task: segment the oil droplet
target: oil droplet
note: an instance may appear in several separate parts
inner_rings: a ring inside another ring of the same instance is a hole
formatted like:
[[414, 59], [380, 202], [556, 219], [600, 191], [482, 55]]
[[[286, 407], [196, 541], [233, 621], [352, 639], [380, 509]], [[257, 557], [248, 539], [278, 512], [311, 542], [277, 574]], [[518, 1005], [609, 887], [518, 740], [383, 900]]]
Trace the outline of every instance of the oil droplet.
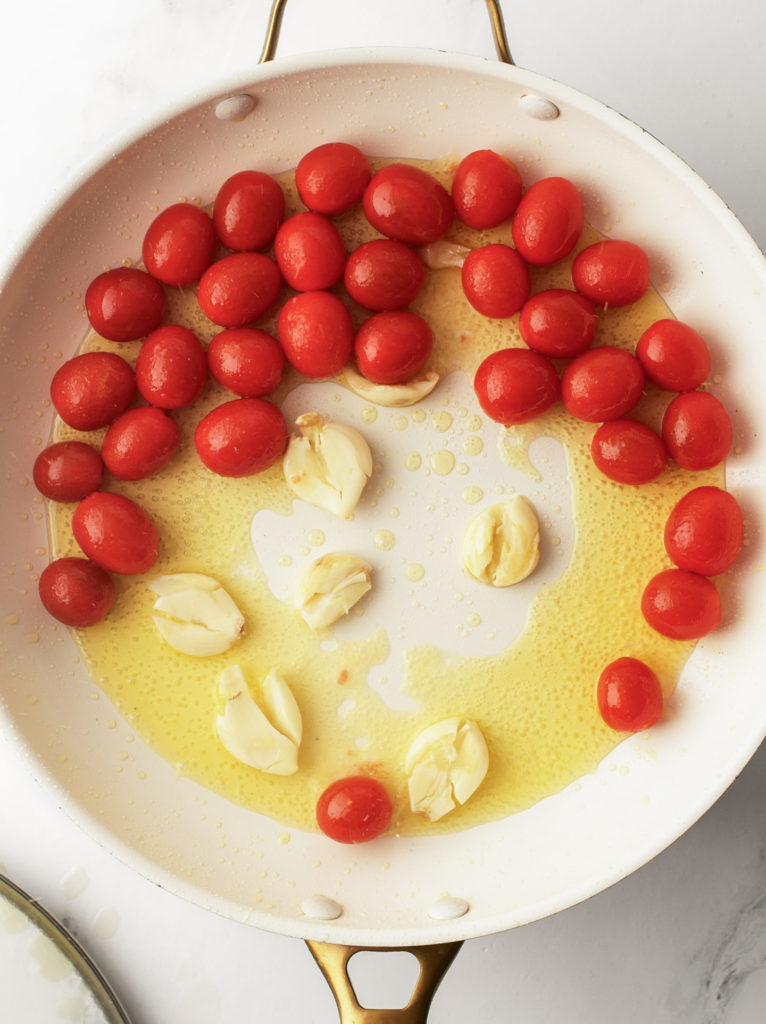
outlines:
[[446, 476], [453, 470], [455, 463], [455, 458], [451, 451], [443, 449], [432, 454], [429, 461], [432, 469], [438, 476]]
[[483, 449], [483, 442], [482, 438], [476, 435], [471, 435], [466, 437], [463, 444], [463, 448], [466, 454], [474, 456], [480, 454]]
[[433, 415], [432, 424], [433, 428], [439, 432], [446, 432], [452, 426], [453, 418], [449, 412], [443, 410]]
[[365, 406], [361, 411], [360, 416], [363, 422], [367, 424], [371, 424], [375, 422], [378, 416], [378, 410], [373, 406]]
[[421, 423], [425, 421], [426, 417], [426, 413], [424, 409], [420, 408], [416, 408], [412, 411], [411, 415], [413, 422]]
[[415, 451], [407, 452], [405, 459], [405, 465], [408, 470], [415, 471], [420, 468], [422, 461], [421, 455]]
[[471, 505], [476, 504], [482, 500], [484, 493], [480, 487], [472, 485], [464, 489], [462, 493], [462, 498], [465, 503]]
[[326, 538], [324, 532], [320, 529], [313, 529], [307, 533], [306, 538], [309, 544], [315, 547], [319, 547], [324, 543]]
[[26, 639], [27, 643], [32, 644], [37, 644], [40, 639], [39, 633], [35, 632], [31, 632], [26, 635]]
[[389, 512], [390, 518], [400, 518], [400, 510], [396, 507], [392, 507]]
[[472, 414], [465, 420], [465, 426], [467, 430], [475, 432], [481, 429], [482, 423], [481, 417], [476, 414]]
[[14, 613], [6, 615], [5, 622], [8, 625], [14, 625], [18, 624], [19, 620], [19, 616]]
[[291, 834], [286, 831], [279, 834], [278, 841], [281, 845], [288, 845], [291, 839]]
[[476, 627], [481, 624], [481, 616], [477, 613], [473, 612], [466, 615], [466, 624], [470, 627]]
[[405, 577], [411, 582], [417, 582], [423, 579], [425, 572], [424, 567], [418, 563], [409, 563], [405, 568]]
[[408, 424], [407, 417], [403, 415], [399, 415], [395, 417], [393, 423], [394, 429], [398, 431], [402, 431], [407, 428]]
[[281, 567], [285, 568], [291, 566], [293, 562], [292, 555], [286, 554], [281, 556], [278, 563]]
[[395, 535], [390, 531], [386, 529], [380, 529], [375, 532], [373, 539], [377, 548], [382, 551], [387, 551], [392, 549], [395, 544]]

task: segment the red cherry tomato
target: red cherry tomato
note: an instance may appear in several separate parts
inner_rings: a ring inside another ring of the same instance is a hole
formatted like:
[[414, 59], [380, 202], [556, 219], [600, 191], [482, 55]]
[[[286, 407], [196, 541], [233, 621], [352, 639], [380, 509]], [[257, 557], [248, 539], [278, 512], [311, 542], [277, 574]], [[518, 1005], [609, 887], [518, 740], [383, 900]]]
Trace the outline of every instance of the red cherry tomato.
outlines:
[[676, 396], [667, 407], [662, 422], [662, 435], [670, 455], [681, 468], [692, 470], [700, 470], [710, 468], [722, 462], [728, 456], [733, 440], [733, 432], [730, 419], [724, 405], [711, 393], [700, 391], [691, 391]]
[[377, 838], [388, 828], [392, 815], [392, 804], [385, 787], [373, 777], [358, 775], [337, 780], [327, 787], [319, 797], [316, 807], [316, 819], [321, 831], [330, 838], [338, 842], [349, 844], [364, 842]]
[[526, 261], [535, 266], [547, 266], [559, 261], [571, 252], [579, 239], [584, 223], [584, 208], [580, 193], [572, 182], [562, 177], [549, 177], [536, 182], [524, 193], [513, 216], [512, 237], [517, 250]]
[[589, 348], [594, 339], [597, 327], [597, 317], [593, 304], [573, 290], [556, 288], [542, 291], [531, 296], [524, 304], [520, 312], [519, 327], [522, 338], [531, 349], [553, 358], [571, 358], [580, 354]]
[[303, 202], [309, 209], [329, 216], [343, 212], [360, 201], [371, 176], [368, 158], [355, 146], [341, 142], [322, 144], [303, 156], [296, 167], [295, 181], [298, 192]]
[[113, 605], [115, 594], [114, 585], [109, 573], [92, 561], [79, 557], [64, 557], [51, 562], [41, 573], [38, 585], [39, 595], [46, 610], [59, 621], [69, 626], [80, 628], [94, 625], [105, 617]]
[[604, 346], [589, 350], [574, 359], [565, 369], [562, 376], [562, 400], [568, 412], [580, 419], [590, 422], [600, 422], [624, 417], [638, 402], [644, 391], [644, 375], [640, 363], [631, 353], [614, 346]]
[[33, 479], [36, 487], [44, 496], [52, 500], [63, 502], [79, 501], [101, 486], [104, 466], [99, 452], [89, 444], [78, 441], [61, 441], [46, 447], [37, 457], [33, 466]]
[[596, 430], [591, 445], [591, 452], [594, 463], [601, 472], [610, 479], [623, 484], [639, 485], [647, 483], [659, 477], [665, 469], [668, 457], [664, 442], [658, 434], [645, 424], [631, 419], [616, 419], [604, 423]]
[[382, 168], [374, 174], [364, 193], [363, 200], [364, 213], [371, 225], [383, 235], [413, 245], [424, 245], [435, 241], [444, 236], [450, 228], [454, 214], [452, 200], [448, 192], [434, 177], [424, 170], [410, 165], [395, 163]]
[[361, 245], [352, 251], [347, 260], [344, 275], [345, 288], [352, 299], [367, 309], [378, 311], [401, 309], [409, 305], [419, 294], [425, 282], [426, 276], [425, 266], [415, 251], [403, 243], [392, 239], [376, 239]]
[[135, 502], [121, 494], [99, 491], [87, 496], [77, 507], [72, 518], [72, 528], [75, 539], [87, 557], [107, 571], [132, 575], [146, 572], [155, 564], [159, 551], [159, 537], [150, 516]]
[[576, 290], [596, 304], [617, 307], [628, 305], [640, 299], [649, 288], [649, 262], [645, 252], [636, 244], [622, 240], [606, 240], [589, 245], [576, 256], [572, 266], [572, 277]]
[[687, 324], [673, 319], [661, 319], [650, 326], [640, 337], [636, 347], [636, 355], [641, 363], [648, 378], [663, 389], [680, 392], [692, 391], [705, 381], [710, 371], [710, 353], [704, 340], [699, 333]]
[[204, 313], [214, 323], [223, 327], [237, 327], [244, 326], [258, 319], [277, 301], [282, 284], [281, 274], [276, 264], [268, 256], [255, 252], [238, 252], [214, 262], [205, 272], [200, 280], [197, 291], [198, 302]]
[[80, 354], [67, 361], [56, 372], [51, 380], [50, 393], [53, 404], [62, 420], [73, 428], [84, 431], [91, 431], [107, 425], [127, 408], [135, 396], [136, 384], [134, 371], [125, 359], [114, 353], [97, 351]]
[[255, 170], [246, 170], [234, 174], [224, 182], [217, 194], [214, 202], [213, 217], [216, 234], [226, 248], [239, 252], [256, 252], [267, 248], [272, 242], [284, 215], [285, 205], [284, 195], [278, 182], [268, 174]]
[[475, 151], [462, 159], [455, 171], [452, 186], [452, 196], [456, 214], [461, 221], [473, 229], [482, 229], [494, 227], [509, 219], [516, 209], [522, 194], [522, 179], [517, 167], [506, 157], [489, 149]]
[[511, 348], [494, 352], [481, 363], [475, 376], [474, 386], [481, 407], [490, 418], [507, 426], [528, 422], [537, 418], [556, 402], [560, 393], [560, 384], [554, 366], [547, 358], [529, 350]]
[[348, 362], [352, 352], [354, 334], [351, 318], [344, 304], [333, 293], [318, 291], [300, 293], [287, 301], [280, 311], [278, 319], [278, 335], [287, 359], [293, 367], [305, 376], [311, 378], [331, 377], [339, 373]]
[[186, 286], [198, 281], [204, 271], [212, 261], [216, 242], [215, 230], [212, 219], [205, 211], [190, 203], [181, 202], [168, 207], [157, 216], [150, 225], [143, 240], [142, 253], [143, 261], [149, 273], [165, 284], [172, 286]]
[[735, 562], [743, 543], [744, 528], [742, 512], [738, 503], [732, 494], [716, 486], [701, 486], [690, 491], [681, 498], [669, 515], [664, 532], [664, 540], [667, 553], [677, 567], [706, 576], [713, 576], [724, 572]]
[[398, 310], [377, 313], [370, 317], [359, 327], [354, 342], [354, 351], [360, 372], [369, 380], [382, 385], [404, 384], [421, 370], [430, 356], [433, 344], [433, 337], [430, 327], [423, 318], [409, 311]]
[[167, 324], [152, 332], [145, 340], [137, 356], [135, 372], [138, 391], [147, 402], [162, 409], [180, 409], [193, 403], [203, 391], [207, 376], [207, 357], [203, 345], [194, 333], [187, 328], [176, 324]]
[[134, 268], [115, 268], [98, 275], [86, 289], [85, 306], [88, 318], [95, 331], [105, 339], [117, 342], [131, 341], [144, 337], [161, 324], [166, 308], [166, 298], [162, 285], [145, 271]]
[[344, 243], [336, 227], [328, 218], [320, 214], [309, 211], [297, 214], [284, 221], [277, 232], [274, 244], [275, 259], [285, 281], [292, 288], [302, 291], [312, 291], [330, 288], [340, 280], [343, 275], [346, 259]]
[[160, 409], [150, 406], [142, 406], [125, 412], [109, 426], [101, 446], [101, 456], [108, 470], [116, 477], [123, 480], [139, 480], [159, 472], [174, 456], [180, 444], [180, 431], [178, 425]]
[[701, 638], [717, 628], [721, 619], [721, 608], [720, 597], [714, 584], [707, 577], [677, 568], [663, 571], [653, 577], [647, 585], [642, 596], [641, 606], [644, 617], [649, 625], [664, 636], [678, 640], [692, 640]]
[[274, 337], [261, 329], [242, 327], [223, 331], [212, 338], [207, 351], [208, 364], [213, 377], [226, 388], [241, 397], [262, 397], [274, 391], [281, 382], [285, 358], [283, 349]]
[[271, 467], [284, 453], [288, 440], [285, 422], [281, 411], [274, 405], [260, 398], [238, 398], [224, 403], [215, 408], [198, 423], [194, 436], [195, 445], [202, 462], [213, 472], [226, 477], [243, 477], [253, 475]]
[[520, 310], [528, 298], [530, 289], [530, 279], [527, 265], [516, 250], [501, 243], [494, 243], [471, 251], [464, 261], [461, 272], [463, 290], [470, 304], [483, 315], [492, 318], [508, 318]]
[[663, 697], [661, 685], [656, 675], [644, 662], [632, 657], [622, 657], [607, 665], [599, 677], [597, 688], [597, 702], [602, 718], [610, 728], [623, 732], [635, 732], [650, 728], [660, 717], [663, 706]]

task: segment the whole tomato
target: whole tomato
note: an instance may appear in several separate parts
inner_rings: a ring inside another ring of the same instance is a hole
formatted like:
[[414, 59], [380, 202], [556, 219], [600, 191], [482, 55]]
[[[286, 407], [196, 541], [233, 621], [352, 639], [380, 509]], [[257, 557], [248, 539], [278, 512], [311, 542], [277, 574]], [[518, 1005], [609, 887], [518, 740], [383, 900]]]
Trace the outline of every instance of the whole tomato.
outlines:
[[693, 391], [705, 381], [710, 371], [710, 353], [702, 336], [688, 324], [672, 319], [661, 319], [650, 326], [640, 337], [636, 347], [636, 353], [648, 378], [663, 389], [680, 392]]
[[369, 841], [378, 837], [388, 828], [392, 815], [392, 806], [390, 798], [383, 784], [370, 776], [358, 775], [336, 780], [324, 790], [317, 801], [316, 816], [318, 826], [325, 835], [338, 842], [349, 844]]
[[285, 281], [290, 287], [300, 291], [312, 291], [330, 288], [340, 280], [344, 272], [346, 257], [345, 247], [339, 232], [332, 222], [321, 214], [309, 211], [293, 215], [283, 222], [277, 232], [274, 243], [275, 260]]
[[575, 358], [564, 370], [561, 381], [562, 399], [565, 407], [570, 414], [588, 422], [599, 422], [622, 418], [635, 406], [643, 394], [645, 381], [643, 371], [640, 364], [633, 354], [615, 346], [602, 346], [587, 351]]
[[285, 358], [283, 349], [277, 340], [265, 331], [255, 328], [242, 327], [225, 330], [214, 336], [208, 347], [207, 358], [210, 371], [214, 378], [226, 388], [241, 397], [262, 397], [274, 391], [281, 382]]
[[661, 685], [654, 671], [641, 660], [631, 657], [622, 657], [607, 665], [600, 675], [597, 686], [597, 702], [602, 718], [610, 728], [623, 732], [636, 732], [649, 728], [660, 718], [663, 707], [663, 695]]
[[495, 227], [511, 217], [518, 205], [522, 191], [522, 179], [517, 167], [507, 158], [489, 149], [473, 151], [462, 159], [455, 171], [452, 184], [452, 197], [456, 214], [461, 221], [470, 227], [478, 230]]
[[33, 480], [38, 490], [47, 498], [61, 502], [79, 501], [100, 487], [102, 480], [104, 466], [99, 452], [92, 446], [84, 442], [71, 440], [53, 443], [44, 449], [36, 458], [33, 467]]
[[710, 393], [701, 391], [691, 391], [680, 394], [670, 402], [663, 417], [661, 431], [670, 456], [682, 469], [701, 470], [711, 468], [724, 460], [729, 453], [733, 439], [733, 429], [728, 413], [720, 400]]
[[140, 506], [130, 499], [117, 493], [98, 491], [89, 495], [77, 507], [72, 518], [72, 528], [75, 539], [87, 557], [107, 571], [130, 575], [143, 573], [151, 569], [157, 559], [159, 551], [159, 538], [152, 519]]
[[512, 234], [514, 245], [526, 262], [535, 266], [547, 266], [557, 262], [572, 252], [581, 234], [584, 222], [584, 208], [582, 198], [576, 186], [568, 179], [561, 177], [549, 177], [536, 182], [525, 191], [513, 215]]
[[354, 332], [350, 315], [342, 301], [330, 292], [317, 291], [299, 293], [288, 300], [281, 308], [278, 319], [278, 337], [290, 364], [307, 378], [331, 377], [340, 372], [349, 360], [353, 349]]
[[178, 449], [180, 441], [180, 428], [162, 409], [151, 406], [142, 406], [125, 412], [109, 426], [101, 446], [101, 456], [106, 467], [116, 477], [123, 480], [139, 480], [159, 472], [173, 457]]
[[341, 213], [360, 201], [371, 176], [368, 158], [355, 146], [342, 142], [331, 142], [319, 146], [304, 155], [298, 162], [295, 173], [295, 183], [301, 199], [308, 209], [329, 216]]
[[107, 425], [127, 408], [133, 400], [136, 390], [135, 374], [129, 363], [116, 353], [96, 351], [78, 354], [62, 365], [53, 376], [50, 387], [51, 400], [62, 421], [81, 432], [95, 430]]
[[701, 486], [690, 491], [681, 498], [670, 513], [664, 531], [664, 542], [667, 553], [677, 567], [706, 576], [713, 576], [725, 572], [735, 561], [742, 547], [744, 532], [743, 516], [739, 504], [732, 494], [716, 486]]
[[148, 403], [162, 409], [179, 409], [192, 404], [202, 394], [207, 376], [207, 356], [202, 343], [190, 329], [178, 324], [167, 324], [158, 328], [149, 335], [142, 345], [136, 360], [135, 369], [138, 391]]
[[216, 242], [215, 230], [212, 219], [205, 211], [190, 203], [182, 202], [170, 206], [157, 215], [148, 228], [143, 241], [142, 255], [147, 271], [155, 278], [169, 286], [187, 286], [197, 281], [212, 261]]
[[451, 197], [444, 187], [429, 173], [415, 166], [399, 163], [393, 163], [383, 167], [373, 175], [363, 195], [363, 209], [369, 223], [383, 235], [413, 245], [426, 245], [444, 236], [452, 224], [454, 211]]
[[354, 352], [360, 372], [369, 380], [382, 385], [392, 385], [404, 383], [414, 376], [423, 368], [432, 351], [433, 337], [430, 327], [423, 318], [406, 309], [376, 313], [367, 319], [359, 328], [354, 339]]
[[213, 263], [203, 274], [197, 289], [198, 302], [204, 313], [213, 323], [223, 327], [237, 327], [244, 326], [256, 320], [269, 310], [277, 300], [282, 284], [281, 274], [275, 262], [265, 255], [257, 252], [236, 252]]
[[198, 423], [194, 435], [196, 450], [205, 466], [219, 475], [226, 477], [243, 477], [253, 475], [270, 467], [284, 454], [288, 439], [285, 421], [281, 412], [276, 406], [260, 398], [237, 398], [217, 406]]
[[97, 276], [86, 289], [85, 300], [86, 313], [93, 329], [106, 340], [124, 342], [141, 339], [161, 324], [166, 308], [166, 298], [162, 285], [145, 271], [135, 268], [120, 267], [109, 270]]
[[475, 375], [474, 386], [481, 407], [490, 418], [507, 426], [529, 422], [540, 416], [556, 402], [560, 394], [560, 384], [554, 366], [546, 357], [526, 349], [509, 348], [491, 353], [480, 365]]
[[568, 289], [555, 288], [541, 291], [531, 296], [524, 304], [520, 311], [519, 328], [522, 338], [531, 349], [552, 358], [573, 358], [589, 348], [595, 337], [597, 326], [597, 316], [592, 303], [576, 292]]
[[715, 586], [707, 577], [678, 568], [661, 571], [649, 581], [642, 596], [641, 606], [644, 617], [651, 627], [666, 637], [677, 640], [696, 640], [708, 634], [719, 625], [722, 613], [719, 594]]
[[516, 250], [501, 243], [494, 243], [472, 250], [466, 258], [461, 269], [461, 278], [463, 290], [470, 304], [481, 314], [490, 318], [502, 319], [510, 317], [520, 310], [528, 298], [530, 289], [530, 279], [527, 265]]
[[638, 485], [648, 483], [660, 476], [666, 467], [668, 458], [666, 447], [660, 436], [646, 424], [630, 419], [616, 419], [601, 424], [595, 433], [591, 443], [591, 452], [594, 463], [601, 472], [610, 479], [623, 484]]
[[426, 272], [423, 262], [414, 250], [403, 243], [393, 239], [374, 239], [359, 246], [349, 254], [344, 271], [345, 288], [352, 299], [367, 309], [375, 311], [386, 311], [405, 308], [416, 298], [425, 284]]
[[45, 608], [54, 618], [68, 626], [79, 628], [95, 625], [107, 615], [114, 603], [115, 591], [113, 580], [107, 571], [89, 559], [78, 557], [63, 557], [52, 562], [42, 571], [38, 584], [39, 595]]
[[605, 240], [586, 247], [576, 256], [572, 266], [572, 277], [575, 289], [597, 305], [620, 307], [631, 304], [641, 298], [648, 290], [650, 282], [649, 275], [649, 261], [643, 249], [634, 243], [622, 240]]
[[239, 252], [255, 252], [266, 249], [272, 243], [279, 225], [284, 217], [285, 207], [284, 193], [278, 182], [268, 174], [255, 170], [244, 170], [229, 177], [220, 188], [214, 201], [213, 218], [216, 234], [226, 248]]

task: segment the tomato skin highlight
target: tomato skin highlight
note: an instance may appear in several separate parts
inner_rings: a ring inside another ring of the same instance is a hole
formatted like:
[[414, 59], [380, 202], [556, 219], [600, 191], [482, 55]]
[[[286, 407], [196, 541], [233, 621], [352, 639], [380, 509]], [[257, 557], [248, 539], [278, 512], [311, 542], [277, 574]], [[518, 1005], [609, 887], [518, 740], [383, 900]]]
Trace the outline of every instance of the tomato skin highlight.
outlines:
[[99, 275], [87, 286], [85, 297], [85, 307], [88, 318], [95, 331], [105, 339], [116, 342], [132, 341], [144, 337], [161, 324], [166, 308], [166, 298], [162, 285], [145, 271], [134, 268], [119, 267], [109, 270]]
[[660, 436], [647, 425], [631, 419], [618, 419], [605, 422], [597, 429], [591, 443], [591, 452], [594, 463], [601, 472], [610, 479], [623, 484], [638, 485], [648, 483], [660, 476], [666, 467], [668, 459], [667, 450]]
[[156, 279], [169, 286], [188, 286], [197, 281], [212, 261], [216, 243], [215, 229], [211, 218], [204, 210], [190, 203], [178, 203], [170, 206], [157, 215], [147, 230], [142, 245], [142, 258], [148, 272]]
[[594, 340], [597, 328], [597, 316], [592, 303], [575, 291], [567, 289], [548, 289], [532, 295], [524, 304], [520, 311], [519, 328], [522, 337], [530, 348], [551, 358], [572, 358], [587, 350]]
[[329, 785], [321, 794], [316, 804], [316, 819], [321, 831], [336, 842], [351, 844], [370, 841], [381, 835], [389, 826], [393, 810], [390, 798], [384, 786], [374, 778], [362, 774], [337, 780]]
[[334, 142], [321, 145], [306, 153], [298, 162], [295, 172], [295, 183], [302, 201], [310, 210], [330, 216], [344, 212], [362, 199], [364, 191], [371, 178], [371, 171], [368, 159], [356, 146], [342, 142]]
[[600, 675], [597, 686], [597, 702], [602, 718], [610, 728], [623, 732], [637, 732], [649, 728], [659, 720], [663, 707], [663, 695], [661, 685], [656, 675], [644, 662], [632, 657], [622, 657], [607, 665]]
[[282, 284], [282, 278], [276, 263], [264, 254], [253, 252], [237, 252], [218, 260], [207, 269], [200, 280], [197, 291], [198, 302], [206, 316], [214, 323], [222, 327], [241, 327], [255, 321], [269, 310], [277, 300]]
[[574, 359], [564, 370], [561, 382], [563, 403], [568, 412], [580, 419], [590, 422], [600, 422], [622, 418], [636, 405], [643, 394], [645, 382], [643, 371], [639, 362], [631, 353], [615, 346], [602, 346], [587, 351]]
[[244, 327], [225, 330], [212, 337], [207, 352], [208, 366], [213, 377], [226, 388], [241, 397], [262, 397], [274, 391], [281, 383], [285, 358], [283, 349], [274, 337], [261, 329]]
[[507, 158], [489, 149], [473, 151], [462, 159], [455, 170], [452, 185], [452, 197], [457, 217], [464, 223], [474, 229], [492, 228], [499, 225], [511, 217], [518, 205], [522, 192], [522, 177], [515, 164]]
[[125, 359], [115, 353], [95, 351], [80, 354], [71, 358], [56, 371], [51, 382], [50, 393], [53, 404], [60, 417], [68, 425], [80, 431], [91, 431], [106, 426], [129, 406], [136, 394], [136, 381], [134, 371]]
[[388, 311], [406, 307], [415, 299], [422, 289], [426, 279], [426, 269], [421, 259], [413, 249], [403, 243], [393, 239], [375, 239], [359, 246], [350, 253], [344, 271], [344, 285], [351, 298], [365, 308], [375, 311]]
[[300, 291], [312, 291], [332, 288], [343, 276], [346, 260], [344, 243], [337, 229], [329, 219], [318, 213], [309, 211], [293, 215], [283, 222], [277, 232], [274, 243], [275, 259], [284, 280], [290, 287]]
[[153, 331], [143, 343], [137, 357], [135, 366], [136, 382], [140, 394], [150, 404], [163, 409], [179, 409], [194, 403], [204, 390], [208, 370], [206, 352], [201, 342], [191, 330], [178, 324], [166, 324]]
[[152, 520], [140, 506], [125, 496], [111, 492], [97, 491], [88, 496], [77, 507], [72, 518], [72, 528], [75, 539], [87, 557], [107, 571], [121, 574], [132, 575], [147, 572], [155, 563], [159, 553], [159, 538]]
[[51, 500], [62, 502], [79, 501], [100, 487], [103, 476], [104, 465], [99, 452], [92, 446], [84, 442], [76, 441], [61, 441], [48, 446], [37, 457], [33, 465], [33, 480], [39, 492]]
[[672, 640], [694, 640], [699, 639], [711, 632], [720, 624], [722, 613], [720, 598], [716, 587], [707, 577], [679, 568], [663, 570], [651, 579], [644, 590], [641, 601], [642, 612], [647, 623], [658, 632]]
[[39, 596], [48, 613], [65, 625], [77, 628], [89, 627], [101, 621], [108, 613], [113, 605], [115, 597], [114, 583], [108, 572], [89, 559], [78, 557], [65, 557], [53, 561], [42, 571], [38, 585]]
[[622, 240], [605, 240], [586, 247], [575, 257], [572, 267], [572, 279], [577, 290], [595, 304], [621, 307], [638, 301], [650, 288], [649, 261], [643, 249], [634, 243]]
[[730, 451], [733, 440], [733, 428], [725, 407], [714, 395], [703, 391], [691, 391], [680, 394], [670, 402], [663, 417], [661, 432], [670, 456], [682, 468], [692, 470], [708, 469], [724, 461]]
[[102, 442], [101, 455], [108, 470], [119, 479], [133, 481], [143, 479], [160, 471], [173, 458], [180, 444], [180, 428], [162, 409], [151, 406], [142, 406], [125, 412], [110, 425]]
[[656, 321], [640, 337], [636, 347], [636, 355], [643, 367], [647, 377], [658, 386], [667, 390], [679, 392], [692, 391], [699, 387], [708, 377], [711, 364], [710, 353], [702, 336], [688, 324], [669, 318]]
[[360, 372], [369, 380], [382, 385], [404, 384], [421, 370], [430, 356], [433, 345], [433, 337], [430, 327], [424, 319], [416, 314], [405, 310], [379, 312], [366, 320], [357, 331], [354, 341], [354, 352]]
[[331, 292], [317, 291], [300, 293], [287, 300], [280, 311], [278, 318], [278, 336], [288, 361], [297, 370], [305, 376], [314, 379], [333, 376], [340, 372], [350, 359], [353, 348], [354, 331], [350, 315], [341, 300]]
[[438, 240], [446, 234], [452, 224], [454, 213], [452, 199], [444, 187], [428, 172], [410, 165], [394, 163], [381, 168], [373, 175], [363, 195], [363, 209], [369, 223], [383, 235], [413, 245], [425, 245]]
[[236, 252], [257, 252], [267, 248], [273, 241], [278, 227], [284, 217], [285, 207], [284, 195], [278, 182], [268, 174], [255, 170], [245, 170], [230, 176], [219, 189], [214, 202], [213, 219], [217, 236], [224, 246]]
[[474, 387], [481, 407], [490, 418], [507, 426], [530, 422], [544, 413], [558, 400], [560, 393], [560, 383], [553, 364], [545, 357], [529, 350], [510, 348], [491, 353], [478, 367], [474, 380]]
[[215, 408], [198, 423], [194, 435], [194, 442], [201, 460], [210, 470], [224, 477], [245, 477], [261, 472], [275, 463], [285, 452], [288, 440], [286, 425], [280, 409], [262, 398], [238, 398], [223, 403]]
[[733, 565], [742, 547], [744, 535], [743, 517], [739, 504], [732, 494], [716, 486], [701, 486], [690, 491], [681, 498], [671, 511], [664, 530], [664, 542], [667, 553], [677, 567], [706, 576], [714, 576], [724, 572]]
[[529, 271], [525, 262], [516, 250], [501, 243], [494, 243], [471, 251], [466, 258], [461, 269], [461, 279], [464, 292], [471, 306], [483, 315], [495, 319], [503, 319], [511, 317], [521, 309], [529, 297], [530, 285]]
[[513, 216], [512, 227], [512, 236], [515, 247], [526, 262], [535, 266], [547, 266], [557, 262], [571, 253], [580, 237], [584, 223], [584, 207], [581, 195], [575, 185], [568, 179], [560, 177], [548, 177], [533, 184], [524, 193]]

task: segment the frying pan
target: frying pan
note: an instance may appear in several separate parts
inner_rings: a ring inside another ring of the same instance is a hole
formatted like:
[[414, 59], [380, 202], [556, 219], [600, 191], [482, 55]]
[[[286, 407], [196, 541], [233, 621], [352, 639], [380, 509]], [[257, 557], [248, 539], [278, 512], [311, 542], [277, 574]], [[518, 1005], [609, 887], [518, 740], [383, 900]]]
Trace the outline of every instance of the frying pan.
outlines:
[[[447, 961], [458, 941], [535, 920], [586, 898], [639, 867], [689, 827], [738, 774], [766, 732], [762, 663], [766, 620], [757, 525], [764, 509], [763, 411], [756, 386], [764, 368], [760, 301], [766, 277], [762, 255], [724, 206], [690, 170], [645, 133], [602, 105], [556, 83], [509, 65], [421, 50], [330, 52], [264, 63], [247, 82], [235, 82], [187, 110], [169, 111], [156, 126], [77, 184], [10, 268], [0, 299], [6, 372], [1, 383], [5, 449], [11, 453], [2, 513], [4, 605], [15, 620], [4, 632], [3, 729], [75, 819], [102, 844], [151, 879], [194, 902], [257, 927], [345, 946], [430, 946]], [[517, 154], [535, 174], [560, 173], [584, 182], [589, 221], [602, 230], [644, 239], [674, 314], [703, 325], [715, 358], [716, 389], [734, 415], [737, 448], [727, 467], [728, 486], [740, 497], [749, 523], [749, 547], [727, 589], [726, 627], [701, 644], [685, 669], [667, 720], [649, 735], [625, 742], [591, 776], [526, 812], [470, 832], [424, 839], [387, 839], [349, 850], [294, 831], [286, 845], [283, 828], [230, 805], [182, 778], [137, 739], [121, 772], [111, 724], [118, 716], [79, 664], [72, 638], [45, 618], [36, 601], [35, 578], [47, 560], [44, 510], [29, 484], [29, 469], [51, 422], [44, 396], [59, 353], [73, 354], [83, 335], [82, 294], [95, 273], [137, 251], [151, 210], [185, 195], [211, 196], [222, 179], [248, 161], [269, 171], [292, 167], [320, 130], [325, 138], [348, 138], [372, 154], [425, 158], [489, 147]], [[307, 916], [302, 905], [316, 893], [333, 894], [344, 910], [334, 922]], [[428, 914], [444, 893], [465, 901], [469, 910], [459, 918], [441, 920]]]

